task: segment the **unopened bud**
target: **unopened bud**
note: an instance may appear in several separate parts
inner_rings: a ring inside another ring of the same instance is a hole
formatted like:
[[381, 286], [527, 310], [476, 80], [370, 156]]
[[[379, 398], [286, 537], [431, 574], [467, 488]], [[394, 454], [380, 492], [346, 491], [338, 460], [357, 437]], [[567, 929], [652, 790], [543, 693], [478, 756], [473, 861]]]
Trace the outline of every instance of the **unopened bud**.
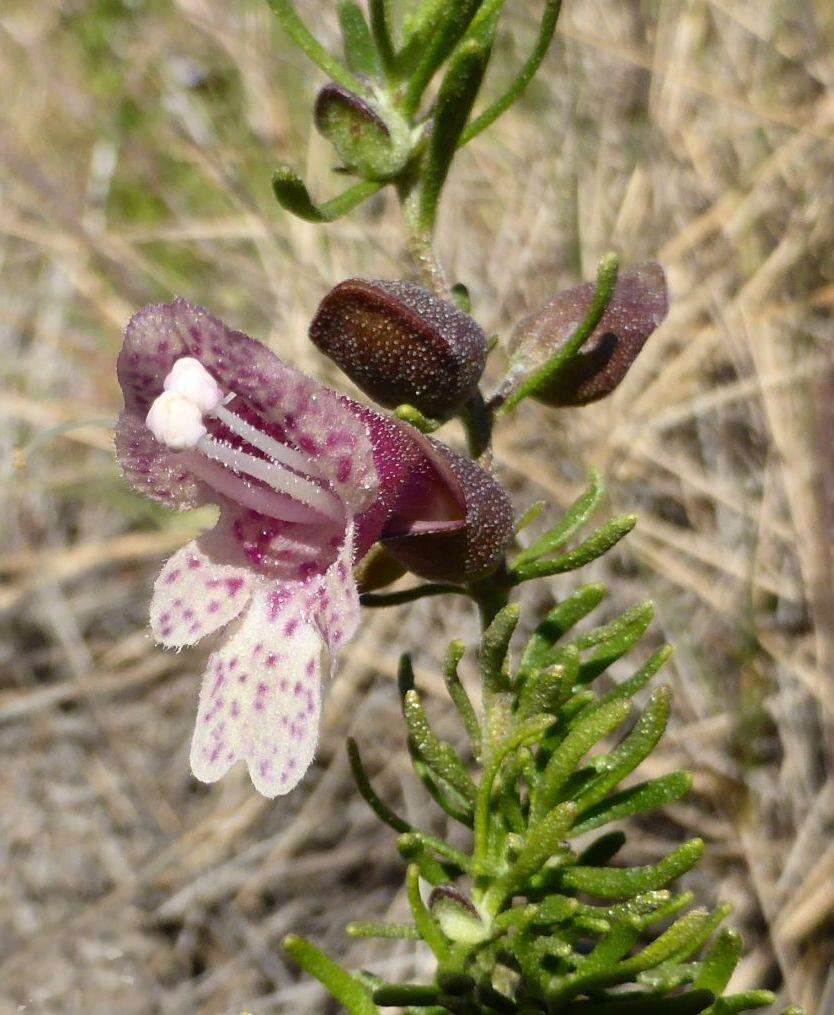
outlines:
[[[538, 389], [533, 397], [550, 406], [574, 406], [587, 404], [610, 394], [621, 382], [652, 332], [662, 323], [668, 311], [668, 294], [664, 271], [658, 263], [649, 262], [621, 274], [616, 283], [611, 300], [599, 324], [580, 352], [555, 375], [545, 387]], [[594, 283], [585, 283], [559, 293], [543, 307], [520, 322], [511, 341], [512, 357], [511, 377], [521, 379], [551, 359], [584, 319], [592, 300], [595, 288]]]
[[411, 140], [408, 125], [397, 111], [378, 102], [374, 104], [336, 83], [329, 83], [320, 91], [315, 106], [314, 116], [317, 129], [333, 146], [345, 165], [367, 179], [386, 179], [392, 177], [404, 167], [411, 153]]
[[357, 386], [377, 402], [391, 409], [409, 403], [427, 416], [443, 418], [461, 406], [475, 390], [485, 364], [487, 341], [477, 322], [453, 305], [407, 282], [351, 279], [336, 286], [322, 301], [310, 325], [310, 336], [315, 345], [338, 364]]
[[469, 945], [479, 944], [490, 937], [490, 928], [484, 921], [475, 906], [462, 894], [450, 886], [443, 885], [434, 889], [429, 899], [429, 905], [432, 915], [439, 924], [447, 938], [460, 944]]

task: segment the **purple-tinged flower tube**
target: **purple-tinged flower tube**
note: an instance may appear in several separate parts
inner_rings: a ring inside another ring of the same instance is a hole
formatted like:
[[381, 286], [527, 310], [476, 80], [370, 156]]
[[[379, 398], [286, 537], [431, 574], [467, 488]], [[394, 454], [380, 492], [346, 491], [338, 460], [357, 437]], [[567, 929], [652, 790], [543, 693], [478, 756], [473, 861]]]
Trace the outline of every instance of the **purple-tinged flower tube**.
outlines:
[[[668, 293], [664, 272], [659, 264], [650, 261], [620, 275], [608, 307], [599, 324], [578, 355], [557, 374], [546, 388], [536, 392], [535, 399], [552, 406], [579, 406], [595, 401], [609, 394], [619, 385], [649, 337], [668, 314]], [[543, 307], [522, 320], [518, 325], [511, 340], [513, 360], [506, 388], [512, 389], [514, 379], [520, 379], [544, 364], [573, 333], [588, 312], [595, 289], [594, 283], [584, 283], [557, 294]]]
[[504, 489], [483, 469], [470, 459], [437, 442], [423, 438], [431, 450], [424, 464], [413, 471], [399, 496], [397, 512], [390, 519], [383, 532], [384, 547], [412, 573], [436, 581], [456, 582], [477, 580], [487, 576], [496, 569], [512, 536], [514, 519], [511, 505]]
[[315, 345], [338, 364], [360, 389], [380, 404], [392, 408], [408, 403], [427, 415], [443, 418], [462, 406], [475, 389], [485, 366], [487, 342], [483, 331], [473, 319], [453, 305], [408, 282], [350, 279], [334, 287], [320, 303], [310, 327], [310, 336]]
[[440, 517], [458, 526], [470, 516], [442, 465], [443, 453], [411, 428], [354, 403], [281, 362], [269, 349], [182, 299], [141, 309], [128, 324], [117, 367], [125, 404], [116, 429], [116, 450], [126, 478], [136, 489], [175, 509], [211, 503], [220, 507], [216, 528], [185, 545], [165, 565], [155, 583], [150, 612], [153, 635], [165, 646], [181, 649], [229, 625], [228, 639], [210, 658], [201, 691], [190, 762], [196, 777], [209, 783], [220, 778], [238, 758], [246, 762], [256, 789], [270, 797], [290, 791], [310, 764], [317, 740], [322, 660], [344, 647], [358, 627], [359, 605], [353, 567], [391, 524], [402, 530]]

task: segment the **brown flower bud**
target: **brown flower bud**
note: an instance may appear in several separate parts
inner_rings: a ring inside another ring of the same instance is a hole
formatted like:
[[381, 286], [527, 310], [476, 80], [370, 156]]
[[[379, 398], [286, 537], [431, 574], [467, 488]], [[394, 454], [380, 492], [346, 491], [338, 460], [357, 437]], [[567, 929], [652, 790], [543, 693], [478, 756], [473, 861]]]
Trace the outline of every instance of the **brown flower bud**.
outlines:
[[336, 286], [322, 301], [309, 328], [312, 341], [339, 366], [369, 396], [389, 409], [407, 403], [429, 416], [443, 418], [462, 405], [473, 392], [483, 371], [486, 357], [486, 337], [475, 321], [455, 306], [407, 282], [351, 279]]
[[[648, 262], [620, 275], [608, 307], [599, 324], [578, 355], [555, 376], [546, 388], [537, 392], [534, 398], [550, 406], [574, 406], [587, 404], [608, 395], [619, 385], [649, 337], [665, 318], [668, 311], [668, 294], [664, 271], [658, 263]], [[591, 303], [595, 288], [594, 283], [585, 283], [559, 293], [543, 307], [519, 322], [511, 341], [513, 352], [512, 377], [521, 379], [550, 359], [583, 320]]]
[[492, 573], [500, 563], [513, 531], [513, 513], [506, 491], [492, 476], [474, 462], [438, 442], [424, 438], [427, 451], [426, 467], [421, 471], [416, 470], [397, 502], [394, 512], [381, 537], [388, 552], [413, 573], [430, 580], [465, 583], [482, 578]]

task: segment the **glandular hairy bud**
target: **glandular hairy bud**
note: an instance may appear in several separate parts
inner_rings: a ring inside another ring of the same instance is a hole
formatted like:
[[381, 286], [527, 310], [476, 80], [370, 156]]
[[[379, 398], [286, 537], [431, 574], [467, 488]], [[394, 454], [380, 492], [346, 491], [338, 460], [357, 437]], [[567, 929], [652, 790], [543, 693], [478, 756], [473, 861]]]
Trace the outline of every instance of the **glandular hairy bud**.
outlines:
[[337, 84], [329, 83], [319, 93], [314, 109], [315, 122], [319, 131], [332, 145], [347, 167], [366, 179], [383, 180], [396, 175], [405, 165], [411, 153], [411, 133], [407, 123], [399, 113], [382, 100], [369, 101]]
[[363, 392], [390, 409], [407, 403], [429, 416], [442, 419], [461, 407], [474, 391], [485, 366], [487, 339], [479, 324], [452, 304], [406, 282], [350, 279], [333, 288], [319, 306], [310, 327], [310, 339], [344, 371]]
[[[659, 264], [649, 261], [619, 276], [609, 305], [599, 324], [580, 352], [543, 388], [532, 397], [550, 406], [579, 406], [595, 401], [611, 393], [621, 382], [652, 332], [661, 324], [668, 312], [668, 293], [664, 272]], [[520, 380], [549, 360], [572, 334], [585, 317], [594, 293], [594, 283], [585, 283], [559, 293], [543, 307], [519, 322], [511, 340], [512, 362], [510, 377]]]
[[383, 544], [388, 552], [414, 574], [432, 580], [463, 584], [483, 578], [494, 572], [503, 559], [506, 548], [513, 534], [513, 513], [506, 491], [492, 476], [473, 461], [434, 440], [424, 438], [427, 455], [425, 469], [415, 471], [399, 498], [394, 511], [382, 535]]

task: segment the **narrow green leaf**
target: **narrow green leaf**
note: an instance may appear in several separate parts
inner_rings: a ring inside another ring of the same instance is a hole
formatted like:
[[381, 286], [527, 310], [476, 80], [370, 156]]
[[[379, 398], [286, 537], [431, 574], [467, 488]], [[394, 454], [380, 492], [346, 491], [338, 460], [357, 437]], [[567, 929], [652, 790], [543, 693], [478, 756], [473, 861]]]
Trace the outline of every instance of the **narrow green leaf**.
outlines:
[[719, 926], [732, 913], [732, 904], [725, 903], [720, 905], [710, 914], [697, 935], [693, 935], [671, 958], [677, 962], [683, 962], [689, 959], [701, 950], [703, 946]]
[[637, 520], [636, 515], [622, 515], [613, 519], [601, 527], [572, 551], [553, 558], [541, 558], [509, 569], [509, 577], [514, 584], [578, 569], [599, 558], [611, 549], [635, 527]]
[[553, 855], [567, 834], [575, 817], [575, 807], [570, 803], [564, 803], [555, 808], [531, 829], [524, 845], [508, 872], [489, 889], [484, 900], [486, 908], [491, 912], [497, 912], [506, 900], [521, 892], [530, 880]]
[[388, 73], [393, 70], [396, 62], [389, 23], [387, 0], [369, 0], [369, 7], [371, 19], [371, 29], [376, 48], [383, 65]]
[[539, 821], [558, 801], [560, 792], [576, 768], [578, 763], [591, 747], [610, 733], [624, 721], [630, 710], [629, 702], [615, 702], [596, 709], [576, 726], [563, 741], [549, 760], [531, 797], [531, 821]]
[[671, 893], [665, 889], [638, 894], [622, 903], [611, 906], [594, 906], [578, 903], [576, 911], [576, 921], [589, 919], [606, 924], [618, 923], [627, 920], [635, 922], [641, 932], [645, 929], [645, 918], [654, 915], [663, 908], [665, 912], [671, 900]]
[[619, 964], [618, 975], [630, 976], [658, 965], [686, 948], [688, 942], [697, 936], [709, 920], [709, 913], [704, 909], [696, 909], [687, 913], [637, 954]]
[[549, 926], [566, 921], [572, 917], [578, 906], [577, 901], [572, 897], [557, 895], [550, 895], [534, 908], [530, 918], [531, 923]]
[[712, 993], [704, 990], [695, 990], [674, 998], [660, 997], [651, 993], [639, 992], [605, 1000], [593, 1001], [582, 1000], [570, 1003], [560, 1010], [560, 1015], [695, 1015], [706, 1014], [707, 1007], [713, 999]]
[[376, 181], [361, 181], [331, 200], [318, 204], [313, 201], [306, 186], [298, 175], [290, 167], [282, 166], [275, 171], [272, 180], [273, 191], [278, 202], [284, 209], [306, 221], [314, 223], [329, 223], [348, 213], [364, 201], [380, 190], [383, 184]]
[[432, 851], [450, 864], [461, 874], [468, 873], [471, 869], [471, 861], [467, 855], [437, 837], [418, 830], [414, 830], [406, 834], [416, 842], [423, 846], [426, 851]]
[[366, 938], [416, 940], [420, 940], [420, 936], [415, 924], [363, 922], [359, 921], [348, 924], [345, 931], [349, 937]]
[[553, 553], [564, 546], [574, 534], [586, 523], [598, 506], [604, 496], [605, 490], [601, 475], [598, 470], [592, 468], [588, 477], [589, 487], [572, 504], [557, 524], [546, 532], [515, 558], [512, 563], [514, 567]]
[[770, 1007], [775, 1001], [775, 996], [772, 992], [764, 990], [750, 990], [733, 995], [717, 998], [713, 1005], [705, 1011], [704, 1015], [736, 1015], [736, 1013]]
[[427, 234], [432, 231], [441, 191], [448, 175], [460, 135], [464, 128], [480, 87], [490, 52], [474, 39], [463, 43], [453, 56], [440, 88], [435, 104], [434, 121], [421, 170], [419, 209], [419, 225]]
[[366, 88], [342, 64], [328, 53], [314, 37], [306, 27], [289, 0], [266, 0], [286, 34], [331, 80], [360, 95], [366, 94]]
[[406, 893], [413, 917], [421, 937], [434, 953], [439, 962], [443, 962], [449, 955], [449, 944], [421, 898], [419, 884], [419, 868], [414, 864], [410, 864], [407, 870], [406, 879]]
[[383, 608], [401, 605], [422, 599], [443, 595], [454, 595], [469, 596], [469, 592], [463, 587], [442, 583], [426, 583], [412, 588], [386, 593], [375, 593], [371, 592], [360, 595], [360, 602], [363, 607], [370, 608]]
[[669, 928], [653, 942], [631, 957], [624, 957], [636, 942], [639, 932], [639, 923], [632, 919], [615, 925], [609, 934], [577, 969], [575, 973], [557, 978], [548, 994], [551, 1001], [565, 999], [587, 991], [622, 983], [633, 979], [638, 973], [658, 965], [675, 953], [682, 944], [698, 932], [708, 917], [706, 910], [697, 910], [687, 914]]
[[448, 0], [423, 0], [414, 8], [407, 11], [404, 20], [402, 34], [403, 41], [402, 48], [396, 56], [396, 66], [399, 74], [406, 74], [415, 68], [417, 62], [424, 53], [429, 39], [438, 28], [447, 9]]
[[628, 609], [612, 621], [575, 638], [572, 643], [581, 651], [586, 651], [590, 649], [616, 639], [633, 628], [635, 624], [643, 625], [644, 631], [654, 617], [654, 605], [652, 601], [648, 600]]
[[283, 945], [284, 949], [303, 970], [316, 979], [326, 988], [334, 999], [344, 1006], [351, 1015], [378, 1015], [379, 1010], [364, 987], [360, 983], [314, 945], [302, 937], [292, 934], [284, 938]]
[[484, 770], [478, 790], [475, 812], [475, 854], [476, 862], [483, 862], [488, 851], [490, 820], [490, 807], [495, 780], [506, 758], [514, 751], [539, 739], [554, 723], [553, 716], [535, 716], [515, 728], [512, 733], [495, 747]]
[[402, 104], [405, 114], [411, 116], [416, 112], [426, 88], [439, 67], [463, 37], [480, 5], [481, 0], [456, 0], [455, 3], [443, 3], [437, 5], [437, 15], [429, 26], [430, 36], [423, 42], [419, 43], [419, 55], [417, 64], [407, 84]]
[[[600, 801], [629, 774], [636, 769], [651, 752], [660, 740], [666, 727], [671, 708], [671, 690], [667, 687], [659, 687], [653, 693], [646, 708], [629, 734], [607, 757], [605, 768], [593, 783], [576, 798], [577, 810], [582, 814]], [[599, 709], [627, 704], [616, 698], [607, 705], [600, 705]]]
[[476, 788], [463, 762], [451, 746], [438, 738], [429, 727], [417, 690], [412, 689], [406, 693], [403, 703], [403, 715], [414, 746], [431, 771], [450, 785], [468, 802], [475, 803]]
[[606, 972], [625, 955], [629, 952], [637, 941], [638, 931], [634, 923], [628, 920], [624, 920], [614, 926], [604, 939], [600, 941], [578, 968], [576, 972], [565, 977], [561, 985], [549, 992], [550, 999], [554, 999], [567, 996], [584, 986], [589, 986], [597, 982], [600, 975]]
[[560, 872], [560, 881], [565, 888], [607, 899], [623, 898], [639, 893], [662, 888], [694, 866], [703, 852], [703, 840], [693, 838], [655, 865], [627, 868], [568, 867]]
[[532, 52], [506, 91], [466, 127], [459, 140], [459, 147], [462, 147], [488, 127], [504, 113], [523, 93], [536, 73], [550, 46], [558, 19], [562, 0], [546, 0], [543, 16]]
[[480, 658], [482, 677], [485, 688], [494, 691], [504, 691], [509, 690], [507, 657], [510, 641], [517, 625], [520, 615], [520, 607], [516, 604], [509, 604], [498, 613], [484, 633], [481, 644]]
[[410, 739], [408, 740], [408, 748], [413, 769], [429, 793], [441, 809], [453, 818], [468, 827], [472, 827], [473, 817], [471, 804], [451, 785], [436, 776], [426, 763]]
[[522, 380], [514, 391], [510, 393], [498, 412], [499, 417], [505, 415], [525, 399], [535, 395], [538, 390], [547, 386], [565, 365], [572, 361], [581, 348], [594, 332], [608, 307], [612, 297], [619, 270], [619, 257], [614, 253], [608, 253], [601, 260], [598, 267], [595, 292], [585, 317], [576, 330], [557, 350], [549, 360]]
[[547, 502], [542, 499], [531, 504], [522, 514], [514, 526], [514, 533], [518, 534], [538, 519], [538, 518], [547, 506]]
[[672, 646], [664, 645], [654, 653], [641, 668], [634, 673], [632, 677], [620, 684], [600, 700], [600, 703], [609, 701], [630, 699], [646, 685], [666, 663], [673, 653]]
[[698, 971], [697, 963], [678, 963], [673, 960], [669, 960], [649, 970], [639, 973], [636, 978], [639, 983], [646, 985], [657, 991], [669, 992], [683, 985], [692, 983]]
[[338, 13], [346, 61], [349, 69], [353, 73], [373, 78], [380, 78], [382, 72], [379, 57], [370, 30], [360, 7], [352, 0], [339, 0]]
[[447, 883], [459, 874], [457, 868], [449, 869], [448, 865], [444, 865], [437, 861], [434, 856], [430, 854], [426, 845], [420, 838], [412, 833], [407, 833], [400, 836], [397, 841], [397, 849], [400, 855], [407, 861], [416, 865], [425, 881], [435, 887]]
[[356, 741], [352, 738], [347, 738], [347, 751], [352, 774], [360, 794], [381, 821], [396, 831], [402, 833], [412, 831], [412, 826], [394, 812], [378, 797], [371, 784], [363, 764]]
[[524, 684], [519, 695], [517, 717], [522, 720], [534, 714], [553, 713], [567, 700], [576, 681], [579, 668], [579, 656], [575, 651], [572, 657], [566, 651], [564, 663], [548, 667], [533, 673]]
[[641, 931], [645, 931], [654, 926], [665, 922], [678, 913], [689, 908], [695, 899], [693, 893], [688, 891], [671, 896], [667, 902], [639, 917]]
[[583, 813], [583, 819], [576, 824], [573, 832], [578, 835], [591, 830], [612, 821], [658, 809], [683, 797], [691, 789], [692, 777], [690, 773], [677, 772], [629, 788], [613, 796], [604, 799]]
[[469, 697], [458, 675], [458, 666], [465, 652], [465, 644], [459, 640], [454, 640], [449, 644], [443, 663], [444, 680], [449, 694], [461, 717], [470, 740], [477, 754], [481, 749], [482, 733], [479, 720]]
[[720, 996], [726, 988], [741, 957], [742, 943], [740, 934], [733, 928], [721, 930], [701, 964], [699, 972], [694, 982], [696, 987], [707, 989]]
[[554, 645], [564, 634], [599, 605], [606, 593], [605, 586], [596, 583], [582, 586], [560, 603], [553, 607], [539, 624], [523, 650], [516, 681], [523, 681], [533, 671], [548, 665], [555, 661], [552, 657]]
[[396, 1007], [408, 1005], [418, 1006], [435, 1005], [442, 995], [438, 987], [432, 986], [405, 984], [400, 985], [392, 984], [387, 984], [378, 988], [374, 993], [374, 1000], [377, 1004], [387, 1007]]
[[654, 606], [650, 602], [629, 610], [609, 626], [612, 632], [608, 638], [597, 643], [588, 656], [584, 659], [580, 668], [579, 681], [585, 684], [592, 682], [611, 665], [627, 653], [643, 635], [649, 626], [654, 615]]

